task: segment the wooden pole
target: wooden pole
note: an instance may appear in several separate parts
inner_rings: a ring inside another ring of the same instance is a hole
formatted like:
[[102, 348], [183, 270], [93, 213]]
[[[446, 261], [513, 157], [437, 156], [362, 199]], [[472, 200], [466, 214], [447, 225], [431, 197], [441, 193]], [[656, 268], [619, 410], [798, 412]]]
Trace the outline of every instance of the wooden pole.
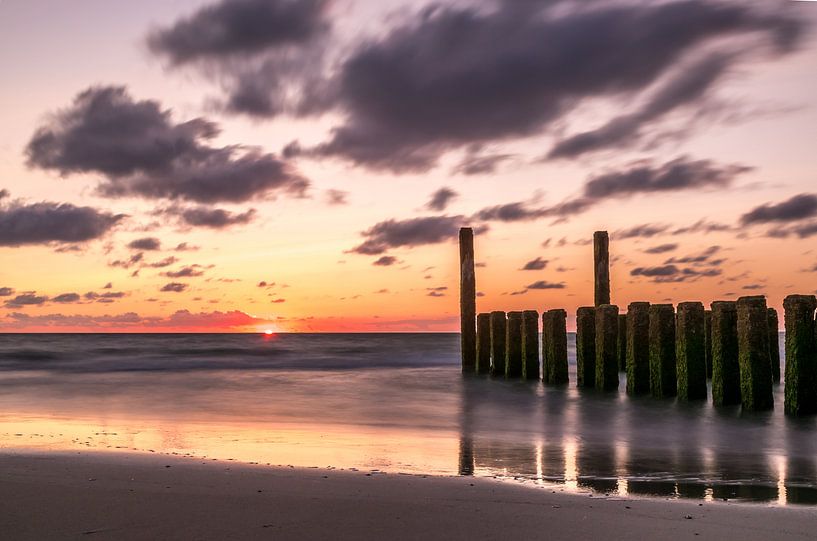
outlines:
[[580, 307], [577, 311], [577, 326], [576, 341], [577, 363], [577, 387], [595, 388], [595, 369], [596, 355], [595, 342], [596, 338], [595, 323], [595, 308], [591, 307]]
[[741, 403], [740, 382], [740, 371], [738, 357], [737, 317], [737, 307], [734, 301], [716, 301], [711, 304], [712, 314], [712, 388], [713, 405], [718, 406], [724, 406], [737, 404]]
[[761, 296], [749, 296], [738, 299], [737, 307], [739, 361], [741, 385], [741, 398], [743, 409], [747, 411], [763, 411], [773, 409], [773, 399], [771, 366], [769, 355], [768, 315], [765, 297]]
[[523, 379], [534, 381], [538, 380], [540, 376], [539, 341], [538, 320], [539, 316], [537, 311], [533, 310], [527, 310], [523, 312], [522, 342], [523, 370], [522, 375]]
[[768, 325], [769, 339], [770, 359], [773, 379], [774, 383], [780, 383], [781, 377], [780, 357], [779, 338], [779, 318], [776, 310], [771, 307], [767, 309], [768, 313]]
[[678, 305], [676, 323], [676, 353], [677, 387], [679, 399], [685, 401], [707, 399], [705, 336], [705, 312], [703, 304], [699, 302], [685, 302]]
[[598, 231], [594, 233], [594, 283], [595, 289], [594, 294], [595, 306], [605, 305], [609, 305], [611, 301], [610, 292], [609, 251], [609, 237], [607, 231]]
[[475, 370], [476, 374], [490, 374], [491, 341], [490, 330], [490, 314], [486, 313], [480, 313], [477, 317], [477, 350]]
[[633, 302], [628, 307], [628, 312], [626, 316], [627, 358], [626, 362], [627, 382], [627, 393], [631, 395], [649, 394], [650, 390], [649, 339], [649, 310], [650, 304], [646, 302]]
[[506, 379], [516, 379], [522, 376], [523, 367], [522, 346], [522, 333], [523, 313], [519, 311], [512, 311], [507, 314], [506, 335], [505, 375]]
[[476, 368], [476, 295], [473, 228], [461, 228], [459, 232], [460, 260], [460, 300], [461, 322], [461, 364], [463, 373], [473, 373]]
[[569, 383], [567, 351], [566, 311], [562, 309], [555, 309], [543, 314], [543, 348], [547, 350], [543, 354], [546, 366], [544, 371], [545, 377], [545, 383], [557, 385]]
[[496, 376], [504, 375], [505, 365], [506, 345], [505, 347], [507, 321], [505, 312], [501, 311], [494, 311], [490, 313], [491, 356], [491, 375]]
[[675, 316], [673, 304], [656, 304], [649, 307], [650, 368], [650, 390], [653, 397], [657, 398], [674, 397], [677, 393], [676, 354], [675, 347]]
[[617, 354], [618, 330], [618, 306], [606, 304], [596, 307], [595, 320], [596, 340], [595, 344], [596, 354], [596, 360], [595, 385], [596, 389], [607, 391], [618, 389], [619, 383], [619, 376]]
[[815, 335], [815, 322], [814, 313], [817, 308], [817, 298], [812, 295], [789, 295], [784, 301], [785, 347], [785, 413], [789, 415], [803, 415], [817, 412], [817, 345]]

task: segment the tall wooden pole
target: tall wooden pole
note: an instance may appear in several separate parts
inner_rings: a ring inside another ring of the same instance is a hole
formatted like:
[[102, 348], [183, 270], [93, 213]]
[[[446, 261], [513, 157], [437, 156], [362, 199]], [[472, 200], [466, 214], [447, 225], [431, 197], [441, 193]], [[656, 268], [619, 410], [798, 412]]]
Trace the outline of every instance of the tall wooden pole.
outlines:
[[610, 304], [610, 283], [609, 260], [609, 237], [607, 231], [598, 231], [594, 233], [594, 271], [595, 299], [595, 306], [606, 305]]
[[476, 293], [473, 233], [472, 228], [461, 228], [459, 232], [460, 260], [460, 300], [461, 322], [461, 364], [463, 373], [474, 373], [476, 365]]

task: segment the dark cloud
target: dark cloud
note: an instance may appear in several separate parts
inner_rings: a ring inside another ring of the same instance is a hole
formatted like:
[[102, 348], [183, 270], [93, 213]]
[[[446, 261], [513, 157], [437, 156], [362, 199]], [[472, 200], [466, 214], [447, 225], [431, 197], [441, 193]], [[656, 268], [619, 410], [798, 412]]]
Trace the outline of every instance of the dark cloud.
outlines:
[[326, 200], [327, 204], [331, 206], [335, 206], [344, 205], [348, 204], [348, 192], [340, 190], [334, 189], [330, 189], [325, 192]]
[[706, 220], [700, 220], [691, 225], [678, 228], [670, 232], [674, 236], [685, 234], [705, 234], [722, 232], [733, 231], [736, 229], [732, 226], [715, 222], [710, 222]]
[[539, 134], [590, 98], [634, 99], [657, 84], [659, 89], [629, 118], [619, 119], [606, 138], [619, 141], [673, 110], [704, 95], [734, 61], [761, 52], [786, 53], [799, 43], [804, 24], [781, 3], [772, 10], [744, 3], [681, 0], [670, 2], [586, 3], [541, 3], [519, 10], [517, 2], [502, 2], [495, 10], [437, 6], [422, 11], [418, 18], [395, 28], [378, 39], [366, 41], [343, 60], [333, 81], [335, 105], [345, 114], [346, 122], [334, 129], [331, 139], [313, 150], [314, 154], [340, 157], [367, 167], [397, 171], [422, 171], [432, 167], [443, 153], [458, 148]]
[[46, 202], [27, 204], [17, 202], [0, 208], [0, 246], [15, 246], [51, 243], [74, 243], [90, 241], [102, 237], [126, 216], [120, 214], [114, 215], [89, 207], [78, 207], [71, 204]]
[[177, 282], [171, 282], [163, 286], [160, 290], [162, 292], [182, 292], [189, 288], [188, 284], [181, 283]]
[[243, 202], [251, 199], [282, 194], [302, 196], [309, 184], [290, 164], [271, 154], [235, 146], [213, 147], [207, 143], [219, 133], [218, 125], [201, 118], [177, 124], [172, 121], [170, 111], [162, 109], [159, 102], [150, 100], [134, 101], [124, 87], [91, 87], [76, 96], [71, 106], [53, 115], [47, 123], [36, 131], [26, 149], [29, 165], [58, 171], [64, 175], [76, 173], [99, 173], [106, 177], [98, 186], [99, 194], [110, 197], [130, 196], [187, 200], [204, 203], [223, 202]]
[[670, 229], [670, 225], [656, 224], [641, 224], [617, 231], [613, 234], [613, 238], [620, 240], [634, 238], [650, 238], [655, 236], [665, 234]]
[[5, 297], [13, 295], [15, 291], [13, 288], [7, 287], [0, 287], [0, 297]]
[[712, 265], [716, 266], [721, 264], [725, 260], [721, 259], [713, 259], [714, 256], [722, 251], [721, 246], [711, 246], [700, 253], [682, 257], [674, 257], [667, 260], [664, 264], [690, 264], [699, 266], [704, 265]]
[[162, 273], [165, 276], [171, 278], [198, 277], [203, 275], [204, 271], [200, 265], [195, 264], [193, 265], [183, 267], [178, 270], [174, 271], [169, 271]]
[[716, 268], [696, 269], [687, 267], [683, 268], [673, 264], [666, 264], [666, 265], [651, 267], [638, 267], [631, 270], [630, 274], [631, 276], [651, 278], [653, 282], [681, 282], [704, 277], [712, 277], [721, 275], [722, 271]]
[[478, 220], [491, 221], [510, 222], [535, 220], [550, 215], [550, 210], [546, 208], [531, 208], [529, 202], [514, 202], [512, 203], [502, 204], [484, 208], [477, 212], [474, 216]]
[[186, 242], [184, 242], [179, 244], [173, 249], [178, 252], [191, 251], [196, 251], [200, 248], [197, 246], [190, 245]]
[[177, 257], [171, 256], [170, 256], [158, 261], [143, 264], [144, 267], [155, 268], [164, 268], [174, 264], [179, 261]]
[[373, 265], [378, 266], [391, 266], [398, 262], [397, 258], [393, 256], [382, 256], [372, 263]]
[[167, 57], [172, 63], [177, 65], [204, 59], [209, 60], [220, 57], [229, 57], [238, 54], [257, 53], [269, 48], [301, 44], [313, 38], [319, 33], [326, 30], [322, 17], [327, 0], [225, 0], [218, 3], [201, 8], [191, 16], [180, 20], [170, 27], [152, 32], [148, 39], [149, 46], [154, 53]]
[[446, 242], [457, 238], [459, 228], [465, 225], [468, 220], [463, 216], [432, 216], [409, 219], [400, 221], [392, 219], [378, 223], [362, 233], [365, 241], [349, 251], [366, 255], [379, 255], [391, 248], [409, 247]]
[[669, 252], [674, 251], [680, 246], [675, 243], [667, 243], [658, 245], [645, 249], [644, 252], [650, 254], [661, 254]]
[[447, 187], [442, 187], [433, 193], [429, 201], [424, 208], [440, 212], [445, 210], [453, 199], [455, 199], [458, 195], [458, 193]]
[[514, 157], [510, 154], [480, 154], [477, 152], [468, 152], [457, 166], [453, 169], [452, 173], [471, 176], [495, 173], [500, 164]]
[[73, 303], [78, 302], [81, 298], [79, 294], [75, 293], [64, 293], [66, 294], [61, 294], [51, 299], [52, 302], [61, 303]]
[[140, 252], [131, 256], [126, 260], [117, 260], [109, 262], [109, 266], [127, 269], [131, 268], [131, 267], [140, 263], [144, 260], [144, 253]]
[[47, 296], [39, 296], [34, 292], [28, 292], [17, 296], [4, 302], [4, 306], [8, 308], [22, 308], [26, 306], [37, 306], [45, 303], [49, 300]]
[[535, 271], [542, 270], [546, 268], [549, 262], [548, 260], [544, 260], [540, 257], [536, 257], [535, 259], [527, 262], [520, 270], [529, 271]]
[[124, 298], [126, 295], [124, 292], [108, 291], [101, 293], [91, 291], [84, 293], [83, 297], [88, 300], [103, 301], [101, 300], [110, 301], [116, 299]]
[[817, 194], [800, 194], [778, 204], [772, 204], [768, 203], [757, 207], [742, 216], [740, 221], [744, 225], [749, 225], [762, 223], [779, 222], [791, 222], [803, 220], [817, 216]]
[[541, 280], [533, 283], [525, 287], [530, 290], [538, 290], [561, 289], [565, 289], [566, 285], [562, 282], [557, 283]]
[[6, 189], [2, 189], [1, 191], [0, 189], [0, 200], [7, 198], [10, 196], [10, 192]]
[[131, 249], [138, 250], [153, 251], [161, 249], [161, 242], [158, 238], [150, 237], [145, 238], [137, 239], [131, 242], [127, 246]]
[[211, 208], [200, 206], [187, 208], [173, 207], [162, 211], [167, 215], [174, 215], [180, 219], [182, 223], [195, 227], [204, 227], [216, 229], [222, 229], [237, 225], [245, 225], [255, 220], [256, 212], [254, 208], [241, 213], [236, 213], [218, 208]]

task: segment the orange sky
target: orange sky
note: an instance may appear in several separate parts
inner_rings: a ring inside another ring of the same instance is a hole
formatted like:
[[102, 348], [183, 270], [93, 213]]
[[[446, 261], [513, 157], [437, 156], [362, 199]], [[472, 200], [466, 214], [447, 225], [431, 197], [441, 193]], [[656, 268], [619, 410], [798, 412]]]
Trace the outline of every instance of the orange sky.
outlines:
[[[127, 6], [103, 1], [0, 2], [0, 60], [6, 82], [0, 89], [4, 128], [0, 133], [0, 188], [9, 191], [0, 201], [0, 330], [7, 332], [319, 332], [458, 331], [458, 253], [453, 236], [391, 244], [376, 254], [354, 252], [378, 223], [444, 216], [484, 229], [476, 238], [478, 311], [565, 308], [570, 312], [592, 302], [592, 233], [604, 229], [611, 233], [613, 302], [624, 308], [631, 301], [673, 302], [733, 299], [746, 294], [765, 294], [779, 310], [786, 294], [816, 292], [814, 236], [799, 233], [817, 220], [817, 211], [783, 219], [747, 221], [749, 211], [815, 193], [817, 122], [817, 38], [817, 3], [781, 4], [779, 11], [803, 22], [802, 34], [790, 50], [740, 56], [717, 40], [701, 45], [693, 54], [727, 51], [730, 64], [703, 96], [642, 122], [640, 144], [588, 153], [569, 160], [549, 160], [542, 157], [567, 135], [591, 130], [638, 108], [695, 59], [686, 51], [652, 82], [621, 93], [587, 93], [564, 99], [575, 103], [523, 133], [508, 133], [438, 139], [435, 164], [406, 170], [351, 157], [305, 152], [287, 161], [308, 184], [299, 194], [270, 188], [241, 199], [193, 199], [188, 195], [104, 194], [99, 185], [122, 186], [144, 173], [125, 179], [98, 166], [49, 166], [44, 158], [31, 161], [30, 144], [38, 130], [58, 125], [57, 117], [76, 106], [77, 94], [93, 87], [124, 86], [129, 105], [155, 100], [176, 135], [187, 120], [203, 118], [219, 127], [218, 135], [194, 140], [214, 158], [241, 144], [232, 160], [246, 152], [284, 158], [283, 148], [296, 139], [304, 149], [318, 149], [367, 105], [347, 96], [347, 102], [313, 115], [247, 116], [218, 106], [235, 74], [216, 62], [177, 66], [147, 45], [148, 36], [219, 2], [190, 0], [168, 3], [151, 0]], [[422, 19], [412, 2], [327, 1], [322, 16], [333, 22], [331, 54], [344, 55], [375, 42], [385, 48], [398, 25], [431, 32], [436, 19]], [[716, 168], [745, 167], [725, 181], [704, 180], [689, 189], [653, 188], [597, 198], [587, 211], [562, 216], [551, 213], [558, 204], [586, 196], [590, 181], [642, 167], [657, 169], [674, 161], [710, 161]], [[42, 202], [88, 207], [117, 219], [88, 240], [66, 241], [59, 234], [18, 241], [23, 215]], [[247, 216], [229, 225], [210, 227], [185, 222], [181, 212], [194, 207]], [[479, 214], [487, 208], [512, 203], [542, 215], [511, 221]], [[495, 167], [465, 175], [460, 163], [474, 156], [498, 158]], [[445, 187], [457, 194], [439, 210], [428, 206], [433, 193]], [[427, 149], [400, 146], [389, 155], [407, 159]], [[471, 9], [475, 1], [445, 2], [443, 10]], [[628, 236], [627, 230], [651, 224], [652, 235]], [[677, 272], [665, 280], [650, 270], [670, 266]], [[260, 59], [247, 55], [229, 65], [249, 66]], [[499, 14], [474, 8], [487, 21]], [[463, 101], [478, 89], [459, 88]], [[719, 231], [706, 231], [705, 224], [720, 224]], [[578, 9], [566, 0], [563, 10]], [[505, 101], [496, 110], [507, 114]]]

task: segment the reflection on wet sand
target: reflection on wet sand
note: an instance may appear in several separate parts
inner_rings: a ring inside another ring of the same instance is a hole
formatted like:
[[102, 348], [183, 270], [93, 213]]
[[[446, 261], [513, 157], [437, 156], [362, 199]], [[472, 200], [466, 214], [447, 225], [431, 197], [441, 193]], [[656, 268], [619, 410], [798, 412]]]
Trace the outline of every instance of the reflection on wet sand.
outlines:
[[[627, 414], [627, 408], [610, 409], [618, 406], [619, 396], [565, 388], [562, 397], [550, 407], [543, 408], [542, 417], [552, 438], [525, 444], [492, 438], [479, 432], [479, 423], [475, 421], [475, 396], [467, 383], [463, 388], [459, 464], [459, 475], [489, 475], [526, 480], [533, 483], [560, 486], [569, 490], [586, 489], [605, 495], [634, 495], [711, 500], [715, 499], [759, 502], [817, 504], [817, 455], [814, 448], [800, 449], [807, 456], [787, 457], [783, 454], [768, 455], [746, 451], [759, 442], [746, 442], [747, 448], [740, 452], [727, 450], [733, 442], [724, 441], [722, 434], [708, 425], [705, 416], [693, 406], [684, 405], [681, 414], [687, 417], [682, 445], [675, 448], [664, 448], [653, 445], [642, 447], [627, 438], [636, 430], [631, 424], [642, 419]], [[785, 430], [790, 437], [803, 430], [811, 430], [810, 424], [793, 422]], [[612, 412], [602, 427], [593, 416], [599, 407]], [[583, 395], [581, 400], [569, 400], [576, 395], [594, 394], [594, 408], [583, 407], [588, 397]], [[792, 444], [802, 445], [802, 438], [797, 438]], [[588, 430], [584, 425], [589, 423], [594, 429]]]

